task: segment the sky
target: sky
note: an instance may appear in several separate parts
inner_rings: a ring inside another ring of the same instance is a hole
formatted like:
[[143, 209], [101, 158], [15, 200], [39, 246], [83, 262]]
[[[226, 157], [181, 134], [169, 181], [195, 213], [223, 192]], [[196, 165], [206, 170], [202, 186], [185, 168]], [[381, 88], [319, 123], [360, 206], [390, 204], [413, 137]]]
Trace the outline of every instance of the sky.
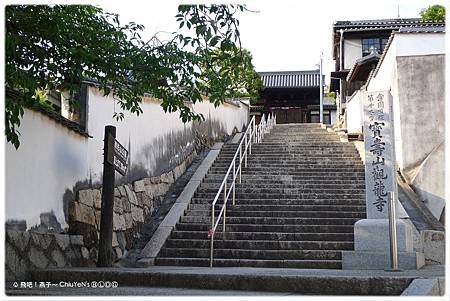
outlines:
[[[249, 9], [256, 12], [247, 12], [239, 14], [241, 37], [243, 47], [251, 51], [253, 58], [253, 62], [257, 71], [273, 71], [310, 70], [317, 69], [321, 50], [323, 54], [323, 64], [324, 72], [328, 77], [334, 66], [331, 53], [332, 37], [331, 39], [333, 21], [342, 20], [396, 18], [399, 10], [401, 18], [418, 17], [420, 10], [433, 4], [444, 4], [445, 0], [324, 0], [296, 1], [280, 0], [274, 1], [251, 0], [238, 2], [246, 4]], [[126, 22], [132, 21], [142, 24], [146, 27], [143, 37], [150, 38], [157, 32], [163, 31], [170, 32], [178, 30], [178, 25], [174, 17], [177, 12], [177, 6], [181, 3], [194, 3], [192, 2], [167, 0], [163, 1], [99, 1], [95, 2], [107, 11], [119, 14], [121, 21]], [[212, 3], [213, 1], [197, 1], [196, 3]], [[214, 1], [217, 3], [226, 3], [227, 1]]]

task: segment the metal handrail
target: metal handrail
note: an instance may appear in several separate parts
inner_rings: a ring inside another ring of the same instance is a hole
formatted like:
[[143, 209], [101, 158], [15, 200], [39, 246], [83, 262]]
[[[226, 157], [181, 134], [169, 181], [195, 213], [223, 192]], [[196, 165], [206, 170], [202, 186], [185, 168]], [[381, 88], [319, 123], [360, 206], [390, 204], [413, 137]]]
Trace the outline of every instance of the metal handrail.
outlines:
[[[208, 232], [208, 236], [211, 240], [210, 249], [210, 268], [213, 264], [214, 237], [215, 233], [221, 218], [223, 215], [223, 232], [225, 232], [226, 222], [226, 205], [231, 194], [232, 196], [232, 204], [235, 205], [236, 198], [235, 193], [236, 179], [239, 174], [239, 184], [241, 184], [242, 176], [242, 164], [244, 161], [244, 167], [247, 168], [247, 158], [252, 152], [252, 144], [263, 142], [264, 134], [269, 133], [272, 128], [276, 123], [276, 118], [275, 114], [269, 114], [267, 121], [264, 113], [260, 122], [257, 126], [256, 124], [254, 115], [248, 125], [246, 131], [245, 131], [233, 158], [216, 195], [212, 203], [211, 210], [211, 227]], [[223, 199], [224, 201], [221, 209], [216, 219], [215, 216], [215, 206], [222, 192], [223, 190]], [[232, 170], [233, 174], [231, 183], [227, 190], [227, 186], [228, 178]], [[239, 155], [239, 163], [236, 168], [236, 160]]]

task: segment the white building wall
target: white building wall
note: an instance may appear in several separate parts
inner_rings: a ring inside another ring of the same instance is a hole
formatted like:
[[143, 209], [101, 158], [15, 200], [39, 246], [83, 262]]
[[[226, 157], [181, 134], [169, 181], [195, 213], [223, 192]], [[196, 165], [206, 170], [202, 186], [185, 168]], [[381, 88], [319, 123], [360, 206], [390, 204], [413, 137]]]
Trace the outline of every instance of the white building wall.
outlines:
[[344, 69], [351, 69], [355, 63], [357, 59], [361, 58], [362, 56], [362, 43], [361, 39], [344, 39]]
[[396, 35], [383, 59], [383, 61], [375, 77], [373, 77], [367, 87], [367, 91], [375, 91], [390, 90], [391, 92], [393, 104], [393, 119], [395, 142], [396, 161], [399, 168], [403, 168], [402, 144], [401, 119], [399, 99], [398, 90], [398, 79], [396, 67], [397, 47], [397, 36]]
[[6, 220], [26, 220], [28, 228], [39, 223], [40, 213], [53, 211], [57, 219], [61, 222], [65, 220], [63, 208], [63, 196], [67, 189], [71, 190], [78, 180], [88, 179], [88, 160], [87, 155], [88, 139], [57, 123], [52, 119], [36, 111], [26, 109], [19, 128], [21, 145], [17, 150], [9, 143], [5, 143], [5, 180]]
[[208, 100], [193, 105], [194, 111], [204, 114], [206, 121], [194, 127], [192, 123], [183, 124], [178, 113], [165, 113], [160, 105], [160, 101], [145, 97], [141, 106], [144, 113], [139, 116], [126, 112], [124, 120], [118, 122], [113, 118], [114, 110], [121, 111], [111, 97], [104, 97], [95, 87], [89, 86], [88, 91], [88, 116], [87, 131], [94, 138], [86, 138], [57, 123], [48, 117], [38, 112], [26, 110], [19, 130], [21, 134], [21, 147], [17, 150], [6, 142], [6, 220], [26, 220], [28, 228], [40, 223], [39, 214], [53, 211], [58, 221], [63, 227], [67, 225], [64, 213], [64, 194], [70, 194], [81, 185], [101, 185], [103, 154], [104, 125], [115, 125], [117, 129], [117, 138], [130, 152], [130, 168], [126, 180], [116, 173], [116, 182], [133, 180], [144, 175], [159, 175], [162, 168], [168, 168], [169, 164], [176, 164], [177, 157], [192, 149], [194, 140], [193, 129], [203, 131], [216, 137], [225, 133], [231, 135], [234, 128], [241, 130], [247, 124], [249, 116], [249, 106], [242, 103], [235, 105], [226, 103], [216, 108]]
[[363, 121], [362, 114], [361, 99], [362, 95], [361, 90], [360, 90], [356, 92], [356, 94], [346, 103], [347, 111], [347, 132], [351, 134], [358, 134], [362, 133], [362, 127]]
[[441, 53], [445, 53], [445, 33], [406, 33], [402, 34], [395, 34], [396, 48], [395, 52], [397, 56], [424, 55], [437, 54]]
[[429, 33], [425, 34], [407, 33], [396, 33], [377, 74], [370, 82], [368, 86], [368, 91], [390, 90], [393, 97], [393, 102], [396, 156], [397, 164], [414, 189], [426, 203], [432, 213], [439, 219], [445, 205], [444, 196], [444, 171], [442, 163], [444, 159], [443, 140], [444, 116], [442, 108], [444, 107], [444, 66], [442, 56], [445, 52], [444, 42], [446, 36], [442, 33]]

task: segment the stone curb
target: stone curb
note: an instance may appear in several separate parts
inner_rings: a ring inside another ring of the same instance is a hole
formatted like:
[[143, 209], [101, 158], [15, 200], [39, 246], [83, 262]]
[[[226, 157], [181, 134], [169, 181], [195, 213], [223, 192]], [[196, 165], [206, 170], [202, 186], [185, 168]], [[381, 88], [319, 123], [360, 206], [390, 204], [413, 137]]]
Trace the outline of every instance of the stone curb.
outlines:
[[200, 184], [217, 157], [223, 144], [224, 143], [215, 143], [188, 183], [185, 187], [168, 213], [150, 240], [143, 249], [140, 254], [141, 258], [137, 261], [138, 267], [147, 267], [154, 264], [154, 260], [166, 241], [176, 224], [187, 208], [196, 190]]
[[438, 278], [431, 278], [423, 279], [419, 278], [413, 280], [407, 288], [402, 292], [401, 296], [443, 296], [445, 293], [445, 277], [440, 277]]

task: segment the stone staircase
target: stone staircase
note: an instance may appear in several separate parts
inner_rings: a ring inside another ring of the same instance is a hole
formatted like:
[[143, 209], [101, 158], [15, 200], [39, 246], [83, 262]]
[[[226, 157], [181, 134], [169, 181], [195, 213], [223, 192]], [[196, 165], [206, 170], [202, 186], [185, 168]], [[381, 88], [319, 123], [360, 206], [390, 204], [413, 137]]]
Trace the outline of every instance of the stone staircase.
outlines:
[[[336, 133], [327, 131], [318, 124], [284, 124], [275, 126], [262, 142], [253, 146], [253, 152], [248, 159], [248, 166], [242, 172], [242, 184], [237, 185], [235, 207], [229, 200], [226, 219], [226, 232], [222, 234], [222, 225], [219, 226], [215, 235], [214, 267], [265, 267], [288, 268], [318, 268], [337, 269], [341, 268], [341, 250], [353, 250], [353, 226], [356, 221], [365, 218], [365, 199], [364, 166], [353, 143], [342, 142]], [[177, 224], [174, 230], [155, 260], [155, 265], [186, 266], [209, 266], [210, 241], [207, 235], [211, 218], [210, 205], [237, 148], [237, 144], [225, 144], [216, 160], [192, 200], [187, 211]], [[216, 206], [217, 214], [221, 206]]]

